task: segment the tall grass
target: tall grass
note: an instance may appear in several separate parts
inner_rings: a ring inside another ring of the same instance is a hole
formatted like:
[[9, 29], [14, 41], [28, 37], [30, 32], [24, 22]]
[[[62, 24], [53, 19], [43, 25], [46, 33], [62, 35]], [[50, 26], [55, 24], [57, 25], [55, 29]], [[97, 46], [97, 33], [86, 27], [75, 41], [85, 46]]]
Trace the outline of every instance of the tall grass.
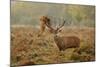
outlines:
[[79, 37], [81, 41], [80, 46], [79, 48], [69, 48], [64, 51], [59, 51], [59, 50], [53, 39], [52, 33], [51, 35], [47, 30], [42, 36], [38, 37], [39, 31], [37, 28], [31, 27], [11, 27], [12, 31], [11, 29], [11, 64], [12, 66], [21, 65], [30, 65], [43, 64], [60, 63], [77, 62], [90, 61], [94, 61], [95, 59], [95, 41], [94, 28], [89, 27], [88, 29], [88, 27], [84, 28], [64, 28], [64, 30], [62, 30], [62, 32], [58, 35], [63, 36], [75, 36]]

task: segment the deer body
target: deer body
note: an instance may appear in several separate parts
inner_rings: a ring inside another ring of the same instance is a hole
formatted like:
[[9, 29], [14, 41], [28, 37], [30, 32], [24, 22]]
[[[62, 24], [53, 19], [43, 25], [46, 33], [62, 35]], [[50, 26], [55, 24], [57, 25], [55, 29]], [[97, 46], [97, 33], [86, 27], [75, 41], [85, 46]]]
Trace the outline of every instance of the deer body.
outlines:
[[75, 48], [79, 47], [80, 41], [81, 40], [77, 37], [73, 36], [65, 36], [61, 37], [57, 36], [54, 36], [54, 40], [56, 44], [60, 51], [62, 51], [63, 49], [63, 51], [68, 48]]

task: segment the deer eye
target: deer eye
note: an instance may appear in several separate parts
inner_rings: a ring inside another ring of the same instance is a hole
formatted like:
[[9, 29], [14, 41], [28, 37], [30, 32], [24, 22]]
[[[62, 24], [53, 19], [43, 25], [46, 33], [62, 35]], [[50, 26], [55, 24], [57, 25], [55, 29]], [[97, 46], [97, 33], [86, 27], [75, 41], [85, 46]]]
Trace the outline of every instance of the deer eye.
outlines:
[[59, 32], [63, 31], [61, 30], [57, 31]]

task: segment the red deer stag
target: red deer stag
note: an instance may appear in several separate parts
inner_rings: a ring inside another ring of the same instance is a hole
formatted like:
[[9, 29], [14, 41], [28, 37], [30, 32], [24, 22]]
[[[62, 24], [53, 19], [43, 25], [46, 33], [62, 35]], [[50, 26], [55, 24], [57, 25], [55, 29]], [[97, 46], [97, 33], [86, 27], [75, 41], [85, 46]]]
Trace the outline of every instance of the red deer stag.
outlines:
[[68, 48], [78, 48], [80, 44], [80, 39], [78, 37], [74, 36], [62, 36], [62, 37], [57, 35], [57, 32], [58, 34], [61, 30], [60, 29], [64, 26], [65, 22], [65, 20], [60, 26], [55, 29], [49, 25], [47, 23], [46, 25], [50, 30], [51, 28], [50, 32], [54, 34], [54, 40], [56, 44], [60, 51], [62, 51], [63, 49], [63, 51]]

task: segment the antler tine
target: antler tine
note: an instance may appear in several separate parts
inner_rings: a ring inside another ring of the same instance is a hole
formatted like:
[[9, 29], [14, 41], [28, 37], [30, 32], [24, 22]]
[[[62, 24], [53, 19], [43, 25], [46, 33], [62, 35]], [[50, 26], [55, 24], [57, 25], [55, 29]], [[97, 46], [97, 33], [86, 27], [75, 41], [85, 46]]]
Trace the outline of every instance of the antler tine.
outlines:
[[57, 24], [56, 29], [58, 29], [61, 25], [60, 21], [61, 22], [62, 22], [62, 18], [58, 18], [60, 19], [57, 19]]
[[49, 29], [54, 30], [51, 26], [51, 24], [50, 26], [47, 22], [46, 25]]
[[64, 26], [65, 22], [65, 20], [64, 20], [61, 26], [57, 27], [57, 31], [58, 30]]

